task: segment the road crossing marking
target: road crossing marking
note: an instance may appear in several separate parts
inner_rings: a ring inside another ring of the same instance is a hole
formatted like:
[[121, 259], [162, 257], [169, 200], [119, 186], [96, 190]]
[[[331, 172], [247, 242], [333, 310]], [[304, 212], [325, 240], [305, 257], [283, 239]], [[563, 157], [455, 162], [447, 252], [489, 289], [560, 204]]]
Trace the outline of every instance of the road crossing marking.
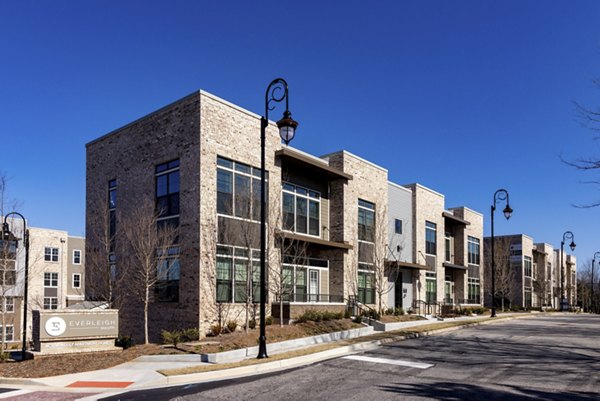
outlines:
[[342, 358], [347, 359], [369, 362], [388, 364], [400, 366], [411, 367], [421, 369], [426, 369], [431, 367], [435, 365], [430, 364], [415, 362], [399, 360], [395, 360], [382, 358], [371, 357], [359, 355], [351, 355]]

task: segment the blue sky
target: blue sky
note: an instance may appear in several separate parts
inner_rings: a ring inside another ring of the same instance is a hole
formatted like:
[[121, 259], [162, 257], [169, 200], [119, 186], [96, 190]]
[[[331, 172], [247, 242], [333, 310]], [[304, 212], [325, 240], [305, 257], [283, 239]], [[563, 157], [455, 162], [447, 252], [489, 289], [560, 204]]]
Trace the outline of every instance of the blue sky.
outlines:
[[579, 124], [572, 101], [600, 107], [600, 92], [590, 81], [600, 77], [600, 1], [375, 1], [319, 1], [55, 1], [0, 1], [0, 150], [0, 170], [9, 175], [9, 195], [22, 201], [21, 211], [33, 226], [64, 229], [75, 235], [85, 235], [85, 143], [200, 88], [259, 114], [263, 113], [264, 92], [271, 79], [284, 76], [290, 87], [290, 109], [300, 126], [293, 146], [319, 156], [343, 148], [389, 169], [389, 179], [400, 184], [418, 182], [446, 195], [447, 207], [464, 205], [484, 213], [489, 235], [489, 210], [495, 189], [508, 188], [514, 213], [510, 222], [496, 216], [496, 234], [524, 233], [559, 247], [563, 232], [573, 230], [578, 247], [575, 253], [581, 262], [600, 249], [597, 233], [600, 209], [576, 209], [571, 204], [600, 200], [599, 187], [580, 182], [599, 179], [596, 172], [581, 173], [560, 162], [560, 154], [572, 159], [600, 155], [593, 133]]

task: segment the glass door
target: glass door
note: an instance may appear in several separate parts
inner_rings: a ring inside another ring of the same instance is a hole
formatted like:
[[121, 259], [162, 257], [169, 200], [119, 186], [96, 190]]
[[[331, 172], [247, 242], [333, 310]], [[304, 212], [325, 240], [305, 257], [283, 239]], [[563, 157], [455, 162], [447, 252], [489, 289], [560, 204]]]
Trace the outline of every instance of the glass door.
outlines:
[[309, 301], [312, 302], [318, 302], [319, 300], [319, 271], [317, 270], [309, 270]]

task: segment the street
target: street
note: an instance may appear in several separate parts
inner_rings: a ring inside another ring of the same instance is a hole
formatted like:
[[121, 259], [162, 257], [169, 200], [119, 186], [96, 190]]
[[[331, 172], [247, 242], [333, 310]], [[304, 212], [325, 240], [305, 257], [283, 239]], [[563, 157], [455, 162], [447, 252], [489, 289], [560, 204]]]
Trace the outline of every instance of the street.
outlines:
[[105, 400], [232, 400], [383, 400], [392, 399], [415, 400], [514, 400], [525, 399], [548, 400], [588, 400], [600, 398], [600, 317], [587, 315], [556, 315], [514, 320], [454, 331], [438, 335], [388, 344], [373, 351], [330, 360], [302, 368], [271, 375], [204, 384], [200, 384], [126, 393]]

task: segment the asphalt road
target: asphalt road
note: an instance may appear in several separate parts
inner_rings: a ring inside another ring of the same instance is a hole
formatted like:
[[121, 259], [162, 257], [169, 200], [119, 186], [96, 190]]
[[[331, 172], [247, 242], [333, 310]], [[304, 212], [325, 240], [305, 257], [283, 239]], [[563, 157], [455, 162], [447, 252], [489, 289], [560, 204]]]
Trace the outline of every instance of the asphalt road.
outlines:
[[388, 344], [374, 351], [331, 360], [302, 368], [270, 375], [213, 383], [191, 385], [122, 394], [107, 400], [276, 400], [390, 400], [394, 399], [411, 400], [600, 400], [600, 316], [580, 315], [566, 315], [514, 320], [455, 331], [434, 336]]

